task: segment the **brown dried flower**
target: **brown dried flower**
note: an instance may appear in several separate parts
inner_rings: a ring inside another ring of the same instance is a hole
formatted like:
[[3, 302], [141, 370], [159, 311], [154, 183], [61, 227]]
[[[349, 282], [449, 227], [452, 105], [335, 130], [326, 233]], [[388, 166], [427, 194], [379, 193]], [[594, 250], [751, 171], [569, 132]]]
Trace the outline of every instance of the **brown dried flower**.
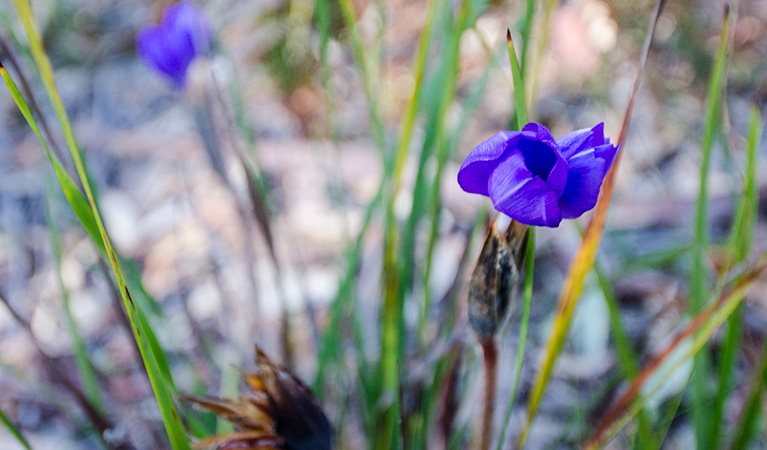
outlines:
[[302, 381], [283, 367], [273, 363], [262, 350], [256, 347], [255, 352], [256, 369], [254, 373], [243, 373], [243, 379], [250, 391], [236, 399], [224, 399], [213, 397], [185, 397], [186, 400], [194, 403], [233, 423], [236, 428], [236, 432], [210, 437], [202, 440], [193, 446], [198, 449], [279, 450], [331, 450], [331, 430], [329, 422], [312, 392]]

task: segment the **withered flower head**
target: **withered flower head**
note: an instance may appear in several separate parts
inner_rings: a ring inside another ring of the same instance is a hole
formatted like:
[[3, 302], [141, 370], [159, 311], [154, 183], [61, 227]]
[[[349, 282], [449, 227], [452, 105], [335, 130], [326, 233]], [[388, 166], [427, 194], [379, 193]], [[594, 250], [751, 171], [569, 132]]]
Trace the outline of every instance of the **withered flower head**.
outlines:
[[528, 226], [517, 222], [513, 220], [505, 232], [499, 231], [494, 221], [490, 223], [488, 233], [470, 281], [468, 297], [468, 310], [470, 323], [480, 342], [491, 340], [503, 323], [505, 319], [519, 282], [519, 278], [527, 244]]
[[243, 379], [250, 391], [235, 399], [224, 399], [212, 397], [185, 397], [185, 399], [198, 405], [235, 424], [236, 432], [210, 437], [195, 444], [196, 449], [281, 450], [328, 450], [332, 449], [330, 424], [313, 393], [302, 381], [283, 367], [273, 363], [262, 350], [256, 347], [255, 352], [256, 370], [252, 373], [243, 373]]

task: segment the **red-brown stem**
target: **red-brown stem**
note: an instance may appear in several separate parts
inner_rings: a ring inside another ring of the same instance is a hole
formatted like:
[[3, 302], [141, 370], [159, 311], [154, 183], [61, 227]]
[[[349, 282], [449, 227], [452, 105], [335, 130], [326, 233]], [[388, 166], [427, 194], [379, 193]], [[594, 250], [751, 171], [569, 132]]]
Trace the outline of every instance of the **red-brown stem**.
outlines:
[[482, 430], [479, 450], [489, 450], [493, 436], [494, 408], [496, 393], [496, 386], [498, 353], [495, 339], [491, 338], [481, 343], [484, 358], [485, 374], [485, 392]]

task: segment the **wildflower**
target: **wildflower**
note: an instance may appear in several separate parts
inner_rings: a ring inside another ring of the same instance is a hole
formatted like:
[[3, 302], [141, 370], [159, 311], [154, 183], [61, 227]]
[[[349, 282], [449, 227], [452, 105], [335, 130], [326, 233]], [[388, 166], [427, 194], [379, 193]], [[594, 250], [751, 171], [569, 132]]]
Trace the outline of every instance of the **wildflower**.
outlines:
[[331, 450], [331, 431], [329, 423], [317, 400], [307, 386], [285, 368], [273, 363], [262, 350], [256, 347], [256, 369], [254, 373], [243, 373], [243, 379], [251, 392], [236, 399], [222, 399], [214, 397], [185, 397], [185, 399], [209, 410], [219, 416], [234, 423], [237, 431], [208, 438], [194, 444], [196, 449], [216, 448], [220, 449], [283, 450]]
[[211, 33], [209, 23], [201, 10], [190, 1], [181, 1], [177, 3], [166, 4], [164, 8], [161, 23], [157, 25], [149, 25], [142, 28], [136, 38], [137, 51], [146, 65], [167, 77], [177, 89], [184, 89], [187, 69], [195, 58], [206, 53], [210, 49], [211, 41]]
[[465, 191], [489, 196], [495, 208], [519, 222], [529, 225], [557, 227], [563, 218], [570, 219], [578, 217], [595, 206], [602, 183], [616, 156], [619, 146], [614, 146], [604, 137], [603, 122], [591, 128], [575, 131], [556, 141], [544, 125], [529, 122], [520, 132], [502, 131], [480, 144], [471, 151], [458, 172], [458, 182]]

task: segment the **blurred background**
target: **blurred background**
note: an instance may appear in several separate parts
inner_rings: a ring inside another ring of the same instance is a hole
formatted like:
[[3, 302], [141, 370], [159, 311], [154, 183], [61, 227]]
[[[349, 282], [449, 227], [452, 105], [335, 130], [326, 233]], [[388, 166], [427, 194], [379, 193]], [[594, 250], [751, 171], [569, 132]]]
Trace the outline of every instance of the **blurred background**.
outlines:
[[[168, 355], [180, 391], [236, 394], [238, 373], [231, 366], [250, 368], [254, 343], [311, 384], [317, 375], [319, 343], [348, 267], [351, 242], [362, 242], [352, 287], [367, 352], [376, 355], [385, 219], [377, 213], [366, 226], [366, 211], [378, 192], [384, 169], [366, 99], [364, 78], [347, 39], [349, 32], [337, 2], [329, 0], [329, 38], [322, 63], [315, 5], [312, 0], [201, 1], [216, 40], [209, 57], [194, 62], [186, 91], [175, 90], [136, 58], [135, 35], [142, 26], [160, 20], [160, 1], [40, 0], [32, 3], [59, 88], [98, 192], [106, 227], [119, 253], [134, 262], [149, 297], [163, 311], [162, 327], [153, 327]], [[95, 448], [100, 445], [62, 383], [61, 372], [79, 380], [67, 309], [83, 340], [115, 427], [108, 443], [127, 439], [137, 448], [163, 448], [163, 432], [157, 407], [108, 268], [68, 207], [45, 154], [5, 88], [0, 93], [0, 298], [0, 408], [37, 449]], [[698, 190], [706, 95], [723, 15], [722, 1], [671, 0], [660, 17], [631, 122], [599, 260], [619, 302], [628, 334], [639, 355], [649, 355], [680, 326], [686, 310], [694, 211]], [[474, 224], [488, 200], [462, 192], [454, 179], [462, 160], [475, 145], [509, 126], [514, 107], [509, 61], [502, 52], [506, 28], [516, 29], [523, 1], [492, 1], [460, 37], [455, 92], [443, 111], [447, 129], [456, 130], [442, 174], [438, 226], [433, 248], [428, 246], [431, 223], [419, 223], [412, 245], [419, 262], [429, 250], [429, 276], [407, 294], [406, 317], [415, 317], [421, 289], [441, 308], [455, 304], [456, 318], [449, 337], [429, 328], [406, 368], [415, 378], [455, 340], [463, 341], [468, 369], [455, 423], [473, 428], [479, 406], [465, 399], [480, 396], [481, 376], [475, 343], [465, 326], [465, 285], [484, 232]], [[548, 28], [541, 26], [543, 12], [537, 13], [526, 71], [530, 119], [547, 125], [555, 137], [604, 121], [607, 136], [617, 140], [654, 4], [647, 1], [570, 0], [552, 7]], [[595, 280], [590, 280], [576, 313], [568, 342], [529, 438], [528, 448], [573, 447], [585, 437], [618, 383], [608, 310]], [[743, 0], [733, 5], [722, 131], [714, 143], [709, 186], [712, 243], [726, 239], [743, 185], [741, 176], [751, 108], [767, 102], [767, 1]], [[415, 84], [414, 63], [427, 15], [426, 1], [359, 1], [355, 1], [360, 39], [371, 56], [384, 142], [394, 143]], [[511, 435], [523, 425], [524, 401], [540, 361], [564, 276], [581, 239], [579, 228], [569, 221], [557, 228], [539, 230], [530, 335]], [[767, 328], [767, 285], [762, 279], [746, 298], [742, 346], [735, 377], [745, 381], [758, 363]], [[11, 1], [0, 1], [1, 37], [9, 43], [44, 113], [54, 117], [32, 63]], [[419, 174], [419, 150], [428, 127], [428, 112], [417, 117], [394, 214], [405, 223], [415, 202], [415, 181], [422, 176], [432, 182], [434, 166]], [[323, 405], [337, 430], [337, 448], [364, 447], [362, 418], [331, 389], [323, 395]], [[265, 235], [256, 214], [239, 206], [238, 199], [248, 199], [248, 182], [234, 155], [242, 149], [255, 163], [267, 194], [271, 237]], [[758, 148], [759, 209], [753, 254], [767, 251], [767, 147]], [[508, 399], [517, 339], [518, 306], [503, 342], [499, 395]], [[225, 181], [210, 160], [200, 114], [217, 110]], [[695, 440], [683, 402], [663, 448], [693, 448]], [[735, 421], [749, 384], [736, 381], [731, 410], [725, 420]], [[673, 378], [655, 400], [659, 405], [684, 389], [685, 375], [676, 385]], [[421, 89], [438, 98], [443, 84], [430, 82], [429, 71]], [[21, 449], [4, 430], [0, 428], [0, 449]], [[343, 392], [349, 375], [335, 375], [328, 383]], [[65, 154], [64, 140], [54, 126], [52, 144]], [[51, 227], [60, 235], [60, 256], [55, 255]], [[204, 86], [212, 73], [218, 87], [215, 95]], [[349, 366], [361, 355], [341, 349]], [[428, 56], [429, 65], [441, 57], [438, 46]], [[717, 264], [716, 245], [707, 264]]]

